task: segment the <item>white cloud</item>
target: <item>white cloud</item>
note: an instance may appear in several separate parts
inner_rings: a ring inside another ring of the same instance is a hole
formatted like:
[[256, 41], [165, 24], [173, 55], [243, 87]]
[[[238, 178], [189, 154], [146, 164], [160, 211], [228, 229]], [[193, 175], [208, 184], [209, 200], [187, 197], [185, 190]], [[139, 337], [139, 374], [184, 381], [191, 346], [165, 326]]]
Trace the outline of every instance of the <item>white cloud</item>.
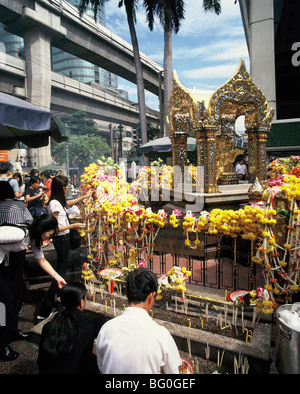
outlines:
[[[248, 63], [248, 53], [238, 3], [234, 5], [234, 0], [221, 0], [222, 10], [220, 16], [210, 12], [204, 13], [202, 6], [202, 0], [185, 0], [186, 8], [185, 18], [182, 23], [179, 33], [173, 36], [173, 69], [177, 71], [178, 76], [186, 86], [214, 90], [229, 79], [236, 70], [241, 58], [245, 58], [247, 67]], [[163, 65], [163, 30], [157, 19], [151, 33], [146, 22], [145, 12], [140, 3], [137, 15], [136, 28], [140, 50], [159, 64]], [[125, 8], [118, 8], [116, 2], [111, 1], [106, 2], [107, 27], [127, 41], [131, 43]], [[129, 90], [130, 99], [136, 101], [136, 92], [132, 86]], [[146, 93], [148, 101], [156, 100]]]
[[236, 72], [237, 66], [236, 64], [227, 64], [229, 65], [224, 65], [212, 66], [200, 68], [192, 69], [183, 71], [182, 74], [184, 77], [190, 80], [192, 79], [196, 80], [211, 79], [218, 79], [225, 78], [224, 82], [231, 76]]

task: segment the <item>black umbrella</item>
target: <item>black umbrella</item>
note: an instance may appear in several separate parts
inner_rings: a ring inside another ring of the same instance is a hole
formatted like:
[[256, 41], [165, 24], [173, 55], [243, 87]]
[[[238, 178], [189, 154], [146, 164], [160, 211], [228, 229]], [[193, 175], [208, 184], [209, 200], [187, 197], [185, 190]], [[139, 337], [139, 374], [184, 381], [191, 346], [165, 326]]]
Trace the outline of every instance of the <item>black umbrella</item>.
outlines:
[[48, 137], [51, 136], [58, 142], [62, 142], [68, 140], [68, 133], [64, 123], [49, 112], [16, 97], [0, 92], [0, 148], [3, 150], [9, 150], [15, 147], [16, 143], [19, 141], [31, 148], [37, 148], [49, 145], [48, 144]]

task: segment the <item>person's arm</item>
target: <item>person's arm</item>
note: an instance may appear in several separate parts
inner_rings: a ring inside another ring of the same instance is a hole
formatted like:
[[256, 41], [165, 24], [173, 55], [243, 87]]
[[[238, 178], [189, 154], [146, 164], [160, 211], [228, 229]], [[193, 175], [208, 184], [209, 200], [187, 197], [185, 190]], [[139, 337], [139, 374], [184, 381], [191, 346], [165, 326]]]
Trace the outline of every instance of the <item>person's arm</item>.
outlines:
[[86, 198], [90, 197], [93, 193], [92, 189], [91, 191], [90, 189], [85, 195], [78, 197], [74, 199], [70, 200], [67, 201], [67, 206], [72, 206], [78, 203], [80, 203]]
[[58, 274], [47, 260], [43, 257], [41, 258], [37, 258], [37, 261], [40, 266], [42, 269], [56, 280], [59, 287], [60, 288], [62, 288], [66, 283], [66, 281]]
[[21, 198], [23, 194], [20, 190], [19, 192], [15, 192], [14, 194], [16, 198]]
[[[83, 223], [71, 223], [73, 224], [63, 225], [59, 225], [58, 227], [58, 231], [61, 232], [70, 229], [80, 229], [85, 228], [85, 224]], [[55, 212], [53, 212], [52, 214], [58, 221], [58, 218], [59, 212], [57, 211]]]
[[44, 193], [41, 191], [40, 193], [34, 196], [30, 196], [29, 194], [26, 194], [25, 197], [26, 202], [29, 202], [37, 199], [41, 197]]
[[21, 190], [20, 189], [18, 182], [15, 179], [11, 178], [10, 177], [9, 182], [11, 185], [13, 189], [15, 197], [17, 198], [21, 198], [23, 194]]

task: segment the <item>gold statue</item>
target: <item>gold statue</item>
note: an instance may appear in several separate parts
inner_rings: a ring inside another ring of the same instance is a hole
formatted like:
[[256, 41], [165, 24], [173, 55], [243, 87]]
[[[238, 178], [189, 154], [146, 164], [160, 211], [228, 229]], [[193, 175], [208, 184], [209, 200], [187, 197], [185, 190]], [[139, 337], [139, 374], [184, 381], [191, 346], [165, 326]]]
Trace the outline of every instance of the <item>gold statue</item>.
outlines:
[[232, 168], [233, 164], [238, 156], [244, 153], [244, 151], [240, 149], [234, 148], [234, 142], [228, 137], [222, 136], [216, 140], [217, 149], [216, 166], [217, 169], [216, 174], [216, 179], [218, 180], [222, 174], [228, 172], [232, 172]]

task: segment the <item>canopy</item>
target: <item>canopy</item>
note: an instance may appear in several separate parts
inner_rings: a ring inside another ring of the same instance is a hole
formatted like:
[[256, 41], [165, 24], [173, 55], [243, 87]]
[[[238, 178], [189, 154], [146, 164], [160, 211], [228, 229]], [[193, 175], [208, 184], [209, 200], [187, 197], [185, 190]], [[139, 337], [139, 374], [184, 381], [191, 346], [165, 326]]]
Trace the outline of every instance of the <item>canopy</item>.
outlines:
[[[164, 138], [160, 138], [150, 141], [143, 145], [139, 147], [139, 152], [143, 153], [147, 153], [152, 151], [157, 152], [169, 152], [172, 150], [172, 146], [171, 142], [170, 137], [162, 137]], [[194, 151], [196, 148], [196, 139], [191, 137], [188, 137], [187, 142], [187, 150], [190, 151]]]
[[62, 142], [68, 140], [68, 133], [64, 123], [49, 112], [16, 97], [0, 92], [0, 148], [3, 150], [9, 150], [15, 147], [16, 143], [19, 141], [31, 148], [37, 148], [49, 145], [48, 144], [48, 137], [51, 136], [58, 142]]

